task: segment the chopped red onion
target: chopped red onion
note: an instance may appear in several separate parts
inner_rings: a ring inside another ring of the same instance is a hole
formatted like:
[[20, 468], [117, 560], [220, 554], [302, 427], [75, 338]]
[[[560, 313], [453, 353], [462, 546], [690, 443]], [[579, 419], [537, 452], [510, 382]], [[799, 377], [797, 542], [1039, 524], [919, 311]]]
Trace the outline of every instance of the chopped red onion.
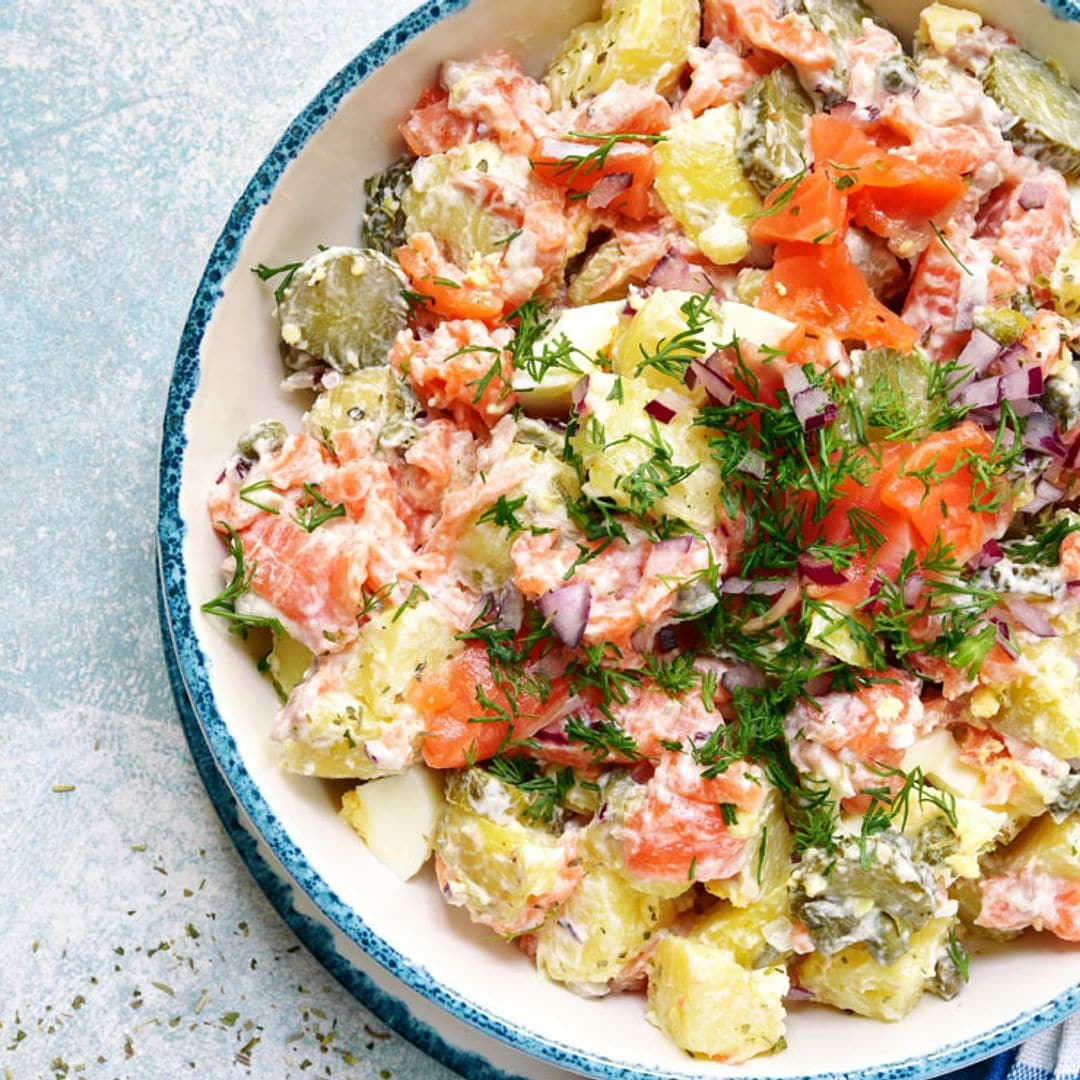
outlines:
[[1027, 181], [1021, 185], [1018, 197], [1019, 206], [1026, 211], [1045, 208], [1048, 197], [1048, 189], [1044, 183], [1036, 181]]
[[524, 597], [512, 581], [505, 585], [496, 600], [498, 613], [497, 625], [501, 628], [511, 630], [516, 633], [521, 627], [524, 616]]
[[1013, 642], [1011, 629], [1007, 621], [1001, 618], [995, 617], [990, 617], [988, 621], [995, 626], [997, 633], [997, 643], [1010, 658], [1014, 660], [1018, 658], [1019, 654]]
[[1031, 501], [1021, 508], [1023, 513], [1028, 515], [1037, 513], [1060, 499], [1065, 494], [1063, 490], [1058, 488], [1045, 479], [1040, 479], [1034, 490], [1034, 496]]
[[662, 653], [672, 652], [678, 646], [678, 627], [669, 625], [660, 628], [656, 635], [655, 642], [655, 648], [657, 652]]
[[760, 454], [748, 449], [736, 468], [737, 471], [758, 480], [764, 480], [766, 473], [766, 461]]
[[792, 406], [799, 421], [805, 431], [812, 432], [834, 421], [838, 415], [838, 408], [821, 388], [811, 388], [796, 394], [792, 400]]
[[699, 383], [710, 397], [720, 405], [729, 405], [734, 399], [734, 389], [725, 377], [711, 368], [704, 362], [694, 359], [689, 365], [685, 379], [687, 386], [693, 390]]
[[1003, 598], [1003, 603], [1015, 620], [1023, 627], [1039, 638], [1049, 638], [1058, 636], [1055, 629], [1041, 610], [1031, 603], [1015, 596], [1008, 595]]
[[684, 399], [669, 391], [662, 391], [645, 406], [645, 412], [659, 422], [667, 425], [687, 403]]
[[983, 547], [980, 552], [973, 561], [972, 565], [976, 569], [986, 569], [1000, 562], [1004, 557], [1004, 552], [999, 543], [995, 540], [989, 540]]
[[585, 375], [575, 384], [571, 392], [571, 399], [574, 410], [578, 415], [583, 415], [585, 411], [585, 404], [589, 386], [589, 376]]
[[589, 193], [586, 201], [589, 209], [598, 210], [605, 210], [622, 193], [631, 187], [633, 180], [633, 173], [613, 173], [603, 177], [594, 185]]
[[769, 596], [781, 593], [791, 584], [790, 579], [748, 579], [737, 577], [730, 577], [720, 584], [720, 591], [725, 594], [734, 595], [756, 594]]
[[924, 576], [918, 573], [913, 573], [904, 581], [903, 594], [903, 600], [906, 607], [910, 609], [915, 607], [918, 602], [920, 596], [925, 582]]
[[1027, 418], [1022, 441], [1026, 447], [1039, 453], [1061, 458], [1065, 458], [1067, 450], [1058, 434], [1057, 425], [1053, 417], [1041, 410], [1033, 413]]
[[829, 586], [846, 584], [849, 580], [848, 576], [844, 573], [835, 569], [831, 563], [826, 560], [816, 560], [804, 554], [799, 556], [798, 563], [799, 571], [804, 578], [817, 585]]
[[1018, 370], [1005, 375], [979, 380], [969, 383], [958, 391], [954, 398], [955, 402], [974, 408], [987, 407], [1000, 404], [1004, 401], [1012, 402], [1039, 396], [1043, 391], [1043, 377], [1041, 369], [1036, 367], [1026, 370]]
[[747, 265], [754, 269], [771, 269], [775, 260], [775, 245], [751, 242], [750, 251], [746, 258]]
[[801, 366], [793, 365], [786, 367], [782, 376], [785, 389], [792, 401], [800, 394], [811, 389], [808, 378]]
[[591, 590], [586, 582], [572, 582], [540, 597], [536, 603], [537, 608], [548, 622], [553, 633], [569, 648], [577, 648], [584, 635], [591, 606]]
[[651, 547], [646, 563], [643, 576], [648, 579], [655, 579], [671, 573], [680, 560], [689, 552], [692, 542], [689, 534], [665, 539], [658, 542]]
[[1016, 342], [1003, 348], [999, 356], [999, 364], [1000, 374], [1006, 375], [1020, 370], [1026, 367], [1032, 362], [1032, 358], [1022, 344]]
[[958, 358], [959, 365], [971, 368], [972, 377], [982, 373], [1001, 352], [1001, 348], [996, 340], [980, 329], [975, 329]]
[[689, 290], [691, 281], [691, 271], [689, 262], [680, 253], [669, 249], [661, 258], [653, 269], [648, 278], [646, 284], [650, 286], [665, 289]]

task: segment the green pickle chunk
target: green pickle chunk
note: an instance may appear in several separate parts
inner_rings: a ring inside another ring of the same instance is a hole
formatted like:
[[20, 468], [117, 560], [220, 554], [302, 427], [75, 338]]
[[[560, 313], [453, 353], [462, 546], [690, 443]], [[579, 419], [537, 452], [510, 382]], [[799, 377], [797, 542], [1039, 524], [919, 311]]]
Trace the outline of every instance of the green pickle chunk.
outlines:
[[805, 131], [807, 119], [814, 111], [813, 103], [801, 86], [792, 68], [786, 65], [776, 69], [749, 88], [743, 96], [739, 113], [738, 161], [745, 175], [762, 196], [766, 196], [783, 181], [799, 173], [805, 166]]
[[404, 198], [411, 185], [413, 158], [404, 156], [383, 170], [364, 181], [366, 204], [361, 227], [361, 247], [377, 251], [387, 256], [392, 256], [395, 250], [406, 243], [407, 236]]
[[863, 35], [863, 20], [868, 19], [880, 23], [879, 19], [871, 9], [860, 0], [803, 0], [802, 5], [815, 29], [837, 42], [845, 42], [853, 40]]
[[1024, 152], [1069, 177], [1080, 176], [1080, 94], [1056, 66], [1046, 62], [1017, 47], [995, 49], [983, 77], [986, 92], [1008, 113], [1004, 134]]
[[337, 384], [321, 393], [305, 418], [305, 429], [314, 437], [328, 444], [335, 432], [350, 428], [361, 428], [370, 434], [380, 448], [404, 449], [420, 435], [415, 419], [420, 409], [419, 402], [409, 386], [388, 366], [380, 366], [343, 376]]
[[321, 362], [344, 374], [384, 363], [395, 336], [406, 324], [408, 309], [402, 293], [406, 280], [393, 262], [377, 251], [333, 246], [310, 257], [296, 273], [281, 300], [279, 311], [282, 340], [292, 351], [286, 365], [299, 371], [313, 362]]

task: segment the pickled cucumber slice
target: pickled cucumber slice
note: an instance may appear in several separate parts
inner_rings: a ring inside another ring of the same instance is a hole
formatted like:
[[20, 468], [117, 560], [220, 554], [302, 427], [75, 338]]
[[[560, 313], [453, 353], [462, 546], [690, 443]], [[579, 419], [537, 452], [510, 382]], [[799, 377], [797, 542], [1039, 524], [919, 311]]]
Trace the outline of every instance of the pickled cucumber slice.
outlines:
[[382, 447], [404, 448], [420, 435], [415, 419], [420, 409], [419, 402], [410, 388], [389, 366], [368, 369], [343, 377], [337, 385], [321, 393], [304, 419], [305, 431], [328, 444], [334, 432], [349, 428], [363, 428]]
[[1004, 134], [1023, 152], [1069, 177], [1080, 176], [1080, 93], [1056, 67], [1015, 46], [996, 50], [992, 55], [983, 78], [986, 91], [1008, 114]]
[[805, 133], [807, 118], [814, 113], [813, 103], [800, 84], [791, 65], [783, 65], [756, 82], [743, 96], [739, 113], [738, 160], [745, 175], [763, 197], [784, 181], [798, 173], [805, 165]]
[[404, 156], [384, 170], [368, 178], [364, 183], [366, 205], [361, 227], [361, 246], [378, 252], [391, 257], [395, 249], [406, 243], [406, 216], [402, 200], [411, 186], [413, 158]]
[[309, 258], [297, 272], [283, 294], [279, 308], [282, 341], [293, 351], [286, 363], [296, 371], [311, 365], [312, 360], [324, 363], [344, 374], [383, 363], [396, 335], [406, 324], [408, 309], [402, 293], [406, 280], [393, 262], [377, 251], [333, 246]]
[[863, 20], [868, 19], [881, 25], [881, 21], [875, 14], [862, 0], [802, 0], [802, 6], [815, 28], [837, 43], [850, 41], [863, 36]]

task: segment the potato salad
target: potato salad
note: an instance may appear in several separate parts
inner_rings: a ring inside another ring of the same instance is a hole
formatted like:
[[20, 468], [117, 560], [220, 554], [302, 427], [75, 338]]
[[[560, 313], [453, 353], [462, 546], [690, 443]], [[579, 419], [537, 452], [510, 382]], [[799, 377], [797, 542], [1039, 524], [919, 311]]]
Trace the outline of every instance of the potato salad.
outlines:
[[430, 863], [445, 901], [520, 951], [541, 976], [589, 998], [640, 992], [643, 1017], [691, 1055], [734, 1063], [784, 1048], [787, 1003], [807, 1000], [881, 1020], [902, 1020], [927, 992], [952, 999], [978, 971], [978, 942], [1032, 931], [1080, 942], [1080, 347], [1080, 259], [1068, 184], [1080, 174], [1080, 95], [1060, 68], [968, 10], [932, 3], [906, 43], [858, 0], [605, 0], [600, 20], [574, 28], [542, 72], [527, 73], [508, 52], [449, 58], [400, 124], [404, 156], [363, 182], [367, 204], [356, 234], [294, 263], [256, 267], [279, 325], [285, 382], [308, 408], [298, 431], [270, 419], [243, 433], [209, 493], [209, 517], [227, 549], [223, 591], [203, 608], [250, 643], [283, 702], [271, 730], [286, 771], [336, 781], [341, 813], [378, 858], [406, 878]]

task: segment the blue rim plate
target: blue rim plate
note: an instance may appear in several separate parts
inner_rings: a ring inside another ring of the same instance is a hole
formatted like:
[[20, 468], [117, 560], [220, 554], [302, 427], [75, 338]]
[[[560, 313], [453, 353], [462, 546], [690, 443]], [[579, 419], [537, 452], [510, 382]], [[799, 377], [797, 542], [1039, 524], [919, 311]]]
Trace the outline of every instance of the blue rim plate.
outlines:
[[[397, 979], [451, 1015], [519, 1051], [556, 1066], [606, 1080], [654, 1077], [675, 1080], [700, 1080], [700, 1071], [641, 1069], [630, 1063], [581, 1051], [558, 1040], [493, 1016], [430, 974], [375, 933], [328, 885], [288, 834], [252, 778], [217, 707], [205, 657], [194, 629], [183, 552], [186, 527], [180, 511], [180, 493], [187, 441], [184, 425], [199, 378], [201, 344], [242, 242], [258, 209], [269, 199], [284, 170], [317, 131], [335, 113], [343, 98], [415, 37], [468, 6], [470, 0], [429, 0], [371, 43], [325, 85], [323, 89], [287, 128], [235, 205], [213, 249], [197, 289], [184, 328], [169, 389], [163, 425], [159, 477], [158, 547], [165, 612], [175, 652], [176, 672], [218, 770], [260, 837], [290, 876], [331, 923]], [[997, 1054], [1080, 1009], [1079, 984], [1046, 1005], [1023, 1013], [977, 1038], [947, 1045], [928, 1055], [861, 1071], [864, 1080], [920, 1080], [962, 1067]], [[382, 1018], [449, 1065], [479, 1076], [479, 1062], [452, 1061], [455, 1050], [429, 1030], [388, 1019], [392, 1008]], [[346, 986], [369, 1002], [370, 978], [344, 961], [339, 965], [316, 952]], [[1074, 0], [1041, 0], [1057, 15], [1080, 22], [1080, 5]], [[833, 1076], [818, 1073], [803, 1080], [833, 1080]], [[758, 1080], [773, 1080], [762, 1071]]]

